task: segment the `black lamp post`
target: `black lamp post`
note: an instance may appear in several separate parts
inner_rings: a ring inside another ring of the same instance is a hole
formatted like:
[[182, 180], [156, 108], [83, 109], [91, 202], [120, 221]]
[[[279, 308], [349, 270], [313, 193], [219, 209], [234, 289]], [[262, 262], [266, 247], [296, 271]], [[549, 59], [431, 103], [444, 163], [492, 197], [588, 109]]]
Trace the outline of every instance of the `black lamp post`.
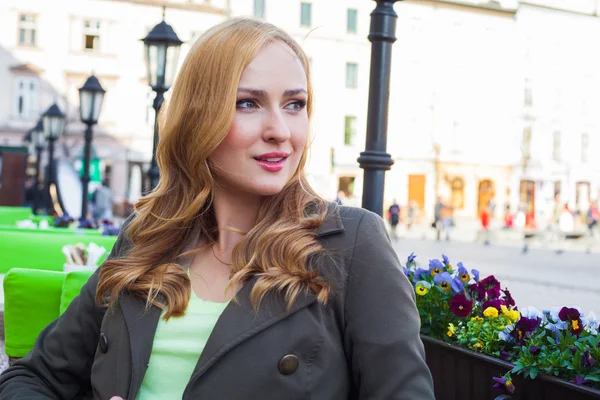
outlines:
[[80, 219], [86, 219], [88, 210], [88, 195], [90, 176], [91, 143], [93, 138], [93, 125], [97, 123], [101, 108], [105, 91], [95, 76], [91, 75], [79, 90], [80, 98], [80, 119], [86, 124], [85, 137], [84, 158], [83, 175], [81, 179], [82, 183], [82, 206]]
[[150, 31], [143, 40], [145, 48], [145, 57], [147, 68], [147, 75], [149, 84], [156, 95], [153, 103], [153, 107], [155, 111], [155, 119], [152, 158], [150, 168], [148, 172], [151, 190], [155, 188], [159, 179], [159, 172], [156, 159], [156, 152], [158, 141], [158, 115], [164, 99], [164, 93], [171, 87], [174, 77], [181, 44], [183, 43], [178, 37], [173, 28], [164, 21], [164, 9], [163, 12], [163, 20]]
[[385, 171], [390, 169], [393, 164], [391, 156], [386, 152], [390, 78], [392, 46], [396, 39], [395, 34], [397, 15], [393, 8], [394, 3], [400, 0], [375, 0], [377, 4], [371, 15], [370, 32], [368, 38], [372, 44], [370, 74], [370, 80], [367, 125], [366, 150], [360, 154], [358, 160], [360, 167], [364, 169], [364, 177], [362, 207], [382, 216], [385, 178]]
[[34, 202], [33, 213], [36, 215], [40, 207], [40, 194], [42, 191], [40, 187], [40, 172], [42, 152], [46, 144], [46, 138], [43, 127], [43, 123], [41, 119], [37, 123], [35, 127], [31, 131], [31, 141], [35, 148], [36, 152], [35, 180], [34, 187]]
[[45, 190], [47, 213], [51, 214], [54, 208], [51, 200], [50, 191], [50, 187], [53, 174], [54, 148], [54, 143], [63, 133], [65, 121], [65, 116], [61, 111], [55, 102], [42, 116], [43, 118], [43, 126], [45, 138], [49, 141], [48, 151], [49, 153], [48, 167], [47, 171], [48, 175], [45, 179]]

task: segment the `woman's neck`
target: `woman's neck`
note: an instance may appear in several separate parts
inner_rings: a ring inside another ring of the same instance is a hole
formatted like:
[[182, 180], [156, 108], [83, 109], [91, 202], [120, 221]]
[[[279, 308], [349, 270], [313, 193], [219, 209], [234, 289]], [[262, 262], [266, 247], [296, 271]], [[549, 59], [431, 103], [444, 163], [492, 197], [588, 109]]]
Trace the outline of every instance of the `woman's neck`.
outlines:
[[215, 190], [214, 203], [214, 208], [215, 216], [219, 233], [217, 245], [217, 249], [219, 253], [230, 256], [231, 252], [235, 246], [244, 238], [244, 234], [250, 231], [255, 225], [262, 200], [261, 197], [253, 196], [219, 187]]

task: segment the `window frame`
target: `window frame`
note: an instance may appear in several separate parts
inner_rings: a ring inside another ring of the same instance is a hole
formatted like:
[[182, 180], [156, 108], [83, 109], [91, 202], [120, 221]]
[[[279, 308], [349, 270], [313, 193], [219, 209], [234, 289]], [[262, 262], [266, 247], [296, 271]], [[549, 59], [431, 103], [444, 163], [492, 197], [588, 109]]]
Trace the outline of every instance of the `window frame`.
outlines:
[[[33, 13], [27, 13], [19, 13], [18, 19], [17, 36], [17, 42], [19, 46], [26, 47], [37, 47], [37, 33], [38, 29], [37, 24], [37, 14]], [[22, 19], [25, 17], [29, 17], [33, 20], [27, 21]], [[21, 40], [22, 38], [21, 32], [23, 32], [23, 41]], [[29, 32], [29, 35], [26, 34]]]
[[[348, 8], [347, 11], [347, 17], [346, 32], [351, 34], [355, 34], [358, 33], [358, 10], [354, 8]], [[350, 22], [351, 20], [350, 15], [351, 17], [351, 12], [353, 12], [354, 18], [353, 25], [354, 23], [353, 30], [351, 28]]]
[[[346, 62], [346, 72], [345, 87], [351, 89], [356, 89], [358, 86], [358, 70], [359, 66], [357, 62]], [[351, 78], [351, 72], [350, 74], [351, 68], [349, 67], [353, 67], [353, 71], [352, 76], [353, 79], [349, 79]]]
[[[300, 4], [300, 26], [303, 27], [308, 28], [312, 27], [312, 3], [307, 1], [302, 1]], [[308, 23], [306, 23], [305, 18], [304, 20], [305, 14], [305, 8], [307, 8], [308, 14]]]

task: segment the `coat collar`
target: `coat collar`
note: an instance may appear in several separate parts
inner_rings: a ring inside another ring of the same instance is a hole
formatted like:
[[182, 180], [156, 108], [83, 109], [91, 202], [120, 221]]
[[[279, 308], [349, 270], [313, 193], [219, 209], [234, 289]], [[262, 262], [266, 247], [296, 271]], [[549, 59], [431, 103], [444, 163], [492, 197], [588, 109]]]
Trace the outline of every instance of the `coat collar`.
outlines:
[[[312, 292], [299, 294], [289, 311], [284, 301], [276, 294], [268, 293], [261, 304], [259, 311], [255, 312], [250, 300], [250, 294], [256, 279], [252, 279], [241, 288], [236, 297], [237, 301], [230, 302], [219, 318], [208, 340], [189, 382], [197, 380], [213, 365], [228, 352], [244, 341], [300, 310], [310, 305], [316, 301], [316, 297]], [[120, 304], [127, 327], [130, 341], [132, 369], [129, 393], [127, 398], [131, 399], [136, 397], [141, 386], [150, 358], [155, 333], [161, 314], [161, 310], [153, 305], [147, 309], [144, 301], [124, 293], [120, 299]], [[339, 207], [334, 203], [329, 203], [326, 217], [321, 226], [315, 230], [316, 237], [319, 238], [343, 232], [344, 228], [341, 220]], [[183, 252], [194, 249], [200, 229], [196, 229], [190, 236], [190, 240], [184, 247]], [[185, 268], [189, 266], [192, 257], [179, 258], [177, 262]]]

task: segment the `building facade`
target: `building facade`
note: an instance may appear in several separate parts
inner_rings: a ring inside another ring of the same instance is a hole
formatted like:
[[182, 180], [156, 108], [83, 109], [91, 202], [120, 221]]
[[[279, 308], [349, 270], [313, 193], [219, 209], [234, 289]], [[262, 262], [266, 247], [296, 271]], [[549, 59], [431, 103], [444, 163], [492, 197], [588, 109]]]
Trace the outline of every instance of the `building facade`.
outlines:
[[[414, 0], [397, 3], [397, 38], [393, 52], [387, 149], [396, 163], [386, 175], [385, 200], [415, 204], [430, 217], [437, 197], [453, 207], [456, 217], [475, 218], [482, 207], [494, 202], [499, 214], [503, 206], [526, 209], [545, 219], [555, 197], [577, 209], [598, 195], [600, 182], [594, 149], [600, 142], [599, 122], [600, 90], [600, 58], [585, 44], [599, 33], [598, 0], [544, 0], [544, 4], [509, 1], [495, 2]], [[290, 33], [303, 47], [310, 58], [315, 100], [308, 179], [318, 192], [332, 200], [340, 189], [347, 194], [346, 204], [360, 205], [362, 194], [362, 172], [356, 160], [365, 146], [371, 45], [367, 39], [374, 2], [361, 0], [65, 0], [49, 3], [43, 0], [8, 0], [0, 3], [0, 114], [0, 144], [18, 144], [48, 106], [56, 100], [69, 116], [65, 136], [59, 140], [58, 155], [78, 163], [83, 143], [83, 126], [78, 120], [78, 88], [93, 71], [108, 90], [93, 141], [104, 175], [109, 175], [116, 202], [139, 197], [141, 178], [151, 157], [154, 112], [151, 107], [154, 95], [147, 84], [141, 39], [161, 18], [163, 4], [167, 7], [166, 18], [183, 41], [180, 65], [194, 40], [212, 26], [231, 17], [250, 16], [274, 23]]]

